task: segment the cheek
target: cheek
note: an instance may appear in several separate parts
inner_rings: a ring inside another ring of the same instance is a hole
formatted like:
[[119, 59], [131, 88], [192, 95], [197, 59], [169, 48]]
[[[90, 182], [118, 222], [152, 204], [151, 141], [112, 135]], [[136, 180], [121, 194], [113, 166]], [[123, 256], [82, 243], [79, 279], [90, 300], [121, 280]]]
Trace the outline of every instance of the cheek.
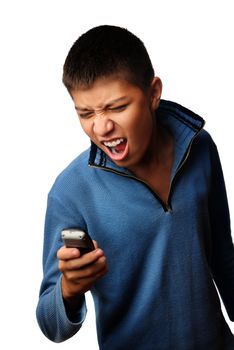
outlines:
[[81, 127], [87, 136], [88, 135], [91, 139], [92, 135], [92, 123], [90, 121], [86, 120], [87, 121], [79, 120], [80, 122]]
[[130, 124], [129, 125], [129, 130], [131, 137], [136, 138], [142, 142], [145, 141], [147, 141], [149, 137], [151, 137], [152, 130], [153, 126], [152, 117], [148, 115], [141, 114]]

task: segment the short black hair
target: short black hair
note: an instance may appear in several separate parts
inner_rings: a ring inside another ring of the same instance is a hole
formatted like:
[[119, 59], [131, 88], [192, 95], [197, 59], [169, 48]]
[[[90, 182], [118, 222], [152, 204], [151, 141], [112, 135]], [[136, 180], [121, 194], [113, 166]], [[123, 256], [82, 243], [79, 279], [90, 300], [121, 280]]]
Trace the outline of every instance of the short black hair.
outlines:
[[149, 56], [143, 42], [131, 32], [124, 28], [110, 25], [102, 25], [93, 28], [80, 36], [71, 48], [66, 58], [63, 69], [63, 82], [69, 91], [77, 89], [90, 87], [98, 78], [105, 78], [114, 75], [119, 75], [131, 83], [143, 89], [145, 89], [149, 87], [154, 77], [154, 70]]

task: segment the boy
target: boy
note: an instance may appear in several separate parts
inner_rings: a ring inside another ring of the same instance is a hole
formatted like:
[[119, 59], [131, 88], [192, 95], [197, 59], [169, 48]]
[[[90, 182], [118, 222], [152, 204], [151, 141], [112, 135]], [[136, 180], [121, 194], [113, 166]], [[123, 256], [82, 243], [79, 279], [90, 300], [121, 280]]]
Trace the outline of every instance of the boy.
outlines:
[[[234, 321], [234, 252], [230, 229], [228, 208], [223, 177], [216, 146], [207, 132], [203, 130], [204, 122], [202, 118], [178, 104], [161, 100], [162, 82], [155, 75], [151, 62], [143, 43], [126, 29], [105, 25], [91, 29], [76, 41], [69, 52], [64, 65], [63, 81], [73, 100], [83, 130], [91, 138], [91, 148], [83, 153], [62, 172], [49, 193], [45, 227], [44, 256], [43, 254], [44, 274], [37, 311], [39, 325], [46, 336], [56, 342], [65, 341], [80, 329], [86, 313], [85, 292], [91, 290], [94, 299], [97, 322], [97, 332], [100, 349], [107, 350], [123, 349], [146, 350], [234, 349], [234, 337], [223, 317], [214, 281], [222, 297], [230, 318]], [[60, 236], [61, 230], [68, 227], [77, 227], [88, 232], [95, 242], [95, 250], [82, 256], [77, 248], [64, 248]]]

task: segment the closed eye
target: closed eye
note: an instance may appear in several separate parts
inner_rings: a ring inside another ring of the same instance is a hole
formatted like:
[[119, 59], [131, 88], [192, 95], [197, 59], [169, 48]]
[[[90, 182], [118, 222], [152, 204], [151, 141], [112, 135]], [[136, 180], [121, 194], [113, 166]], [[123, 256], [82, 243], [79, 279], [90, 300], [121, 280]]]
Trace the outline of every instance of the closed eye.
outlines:
[[117, 111], [115, 112], [121, 111], [125, 109], [127, 109], [125, 108], [129, 105], [125, 104], [123, 105], [122, 105], [114, 107], [109, 107], [108, 110], [113, 111]]
[[83, 119], [87, 119], [93, 116], [93, 112], [88, 112], [86, 113], [78, 113], [79, 117]]
[[[105, 110], [113, 112], [120, 112], [124, 110], [125, 110], [128, 105], [129, 104], [126, 104], [122, 105], [114, 107], [107, 107], [103, 110]], [[80, 118], [85, 119], [91, 118], [95, 113], [95, 111], [94, 111], [80, 112], [77, 111]]]

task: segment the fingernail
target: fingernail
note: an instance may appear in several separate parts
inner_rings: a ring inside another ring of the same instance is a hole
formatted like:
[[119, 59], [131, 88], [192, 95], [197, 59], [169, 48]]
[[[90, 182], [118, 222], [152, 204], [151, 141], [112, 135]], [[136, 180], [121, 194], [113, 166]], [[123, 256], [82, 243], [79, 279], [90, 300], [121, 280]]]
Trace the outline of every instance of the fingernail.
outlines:
[[95, 251], [95, 254], [99, 256], [104, 255], [104, 252], [99, 248], [98, 247]]
[[72, 250], [72, 255], [74, 256], [78, 256], [79, 254], [78, 248], [77, 250], [76, 248]]

